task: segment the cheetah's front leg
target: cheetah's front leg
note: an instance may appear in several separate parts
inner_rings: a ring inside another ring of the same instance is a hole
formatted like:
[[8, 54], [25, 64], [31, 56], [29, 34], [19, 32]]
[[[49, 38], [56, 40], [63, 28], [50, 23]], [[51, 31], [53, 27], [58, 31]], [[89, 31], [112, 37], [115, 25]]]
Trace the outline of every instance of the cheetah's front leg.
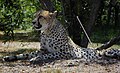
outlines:
[[51, 53], [40, 55], [34, 58], [30, 59], [30, 63], [32, 64], [36, 64], [41, 63], [48, 62], [61, 59], [68, 59], [73, 57], [70, 52], [53, 52], [55, 53]]

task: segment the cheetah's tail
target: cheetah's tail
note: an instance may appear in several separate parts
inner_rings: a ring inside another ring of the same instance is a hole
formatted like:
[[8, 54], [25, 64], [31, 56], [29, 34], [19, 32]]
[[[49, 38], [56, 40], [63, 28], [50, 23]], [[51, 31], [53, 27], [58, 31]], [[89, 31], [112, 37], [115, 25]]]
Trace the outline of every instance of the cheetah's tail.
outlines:
[[10, 62], [12, 61], [23, 60], [29, 59], [37, 56], [38, 55], [38, 51], [34, 52], [29, 53], [31, 54], [22, 54], [11, 56], [7, 56], [3, 57], [3, 61]]
[[120, 49], [111, 49], [104, 51], [103, 54], [105, 57], [116, 58], [116, 59], [120, 59]]

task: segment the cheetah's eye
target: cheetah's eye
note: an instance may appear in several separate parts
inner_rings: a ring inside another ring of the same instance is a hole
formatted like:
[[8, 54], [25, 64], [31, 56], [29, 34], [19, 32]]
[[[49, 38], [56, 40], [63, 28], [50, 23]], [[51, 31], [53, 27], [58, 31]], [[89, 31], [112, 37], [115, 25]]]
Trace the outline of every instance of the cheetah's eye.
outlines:
[[38, 19], [42, 19], [40, 18], [47, 19], [43, 16], [39, 16]]

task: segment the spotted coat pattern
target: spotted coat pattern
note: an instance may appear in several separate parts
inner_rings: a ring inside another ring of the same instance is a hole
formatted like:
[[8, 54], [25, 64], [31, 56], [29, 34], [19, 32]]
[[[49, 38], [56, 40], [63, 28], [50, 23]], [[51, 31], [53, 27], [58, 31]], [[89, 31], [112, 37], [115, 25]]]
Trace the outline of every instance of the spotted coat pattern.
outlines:
[[[52, 23], [52, 24], [49, 25], [52, 25], [52, 27], [48, 29], [50, 30], [47, 33], [43, 31], [43, 32], [40, 33], [40, 42], [41, 50], [39, 51], [33, 52], [29, 54], [22, 54], [15, 56], [8, 56], [4, 57], [4, 59], [2, 60], [7, 61], [21, 60], [24, 59], [30, 59], [30, 62], [40, 62], [48, 60], [49, 60], [53, 59], [51, 60], [64, 59], [83, 59], [83, 60], [88, 62], [95, 61], [102, 58], [101, 57], [100, 53], [98, 53], [98, 51], [94, 49], [87, 48], [83, 48], [75, 44], [68, 35], [67, 31], [66, 30], [60, 22], [55, 18], [54, 18]], [[120, 56], [120, 51], [114, 52], [117, 50], [113, 50], [111, 51], [107, 51], [103, 54], [110, 56], [111, 54], [113, 55], [117, 53], [118, 56]], [[47, 28], [46, 30], [48, 30]]]

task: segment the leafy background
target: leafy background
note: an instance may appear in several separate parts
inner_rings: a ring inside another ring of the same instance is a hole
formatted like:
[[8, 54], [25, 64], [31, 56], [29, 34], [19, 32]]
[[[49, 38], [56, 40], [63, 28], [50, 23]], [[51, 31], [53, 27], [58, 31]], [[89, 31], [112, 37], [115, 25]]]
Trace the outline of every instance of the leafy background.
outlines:
[[[42, 4], [41, 6], [40, 0], [0, 0], [0, 29], [4, 34], [6, 36], [10, 38], [5, 38], [5, 40], [10, 40], [15, 37], [13, 36], [16, 31], [28, 30], [33, 31], [31, 23], [34, 17], [34, 13], [39, 10], [42, 9]], [[97, 18], [94, 25], [92, 29], [92, 33], [91, 37], [90, 37], [93, 42], [102, 42], [102, 43], [107, 41], [113, 37], [119, 35], [120, 33], [120, 21], [119, 23], [120, 17], [120, 0], [116, 0], [116, 7], [115, 6], [112, 6], [111, 8], [111, 12], [109, 15], [109, 9], [111, 5], [110, 5], [112, 0], [105, 0], [100, 4], [102, 4], [100, 10], [97, 15]], [[70, 21], [73, 21], [73, 17], [69, 14], [70, 13], [70, 10], [77, 13], [79, 16], [84, 26], [86, 26], [88, 24], [87, 21], [89, 18], [90, 13], [91, 9], [92, 8], [90, 8], [94, 0], [88, 1], [90, 0], [77, 0], [76, 2], [77, 8], [75, 8], [79, 11], [72, 10], [70, 7], [70, 4], [69, 2], [73, 0], [68, 0], [64, 1], [60, 0], [51, 0], [54, 6], [54, 9], [58, 11], [59, 13], [59, 14], [58, 18], [65, 27], [68, 28], [68, 30], [71, 35], [70, 36], [74, 38], [74, 33], [83, 35], [83, 32], [77, 33], [73, 30], [71, 30], [72, 29], [79, 29], [80, 27], [79, 25], [79, 28], [73, 27], [73, 23], [74, 25], [76, 24]], [[117, 12], [118, 19], [116, 19], [116, 8], [117, 6], [118, 7]], [[75, 4], [71, 4], [71, 6], [73, 5], [74, 8], [74, 5]], [[68, 12], [68, 14], [64, 14], [67, 13], [67, 12], [64, 11], [68, 11]], [[69, 30], [69, 27], [71, 29]], [[82, 36], [77, 36], [80, 37]], [[67, 19], [67, 23], [66, 21]], [[72, 31], [72, 35], [71, 33]]]

